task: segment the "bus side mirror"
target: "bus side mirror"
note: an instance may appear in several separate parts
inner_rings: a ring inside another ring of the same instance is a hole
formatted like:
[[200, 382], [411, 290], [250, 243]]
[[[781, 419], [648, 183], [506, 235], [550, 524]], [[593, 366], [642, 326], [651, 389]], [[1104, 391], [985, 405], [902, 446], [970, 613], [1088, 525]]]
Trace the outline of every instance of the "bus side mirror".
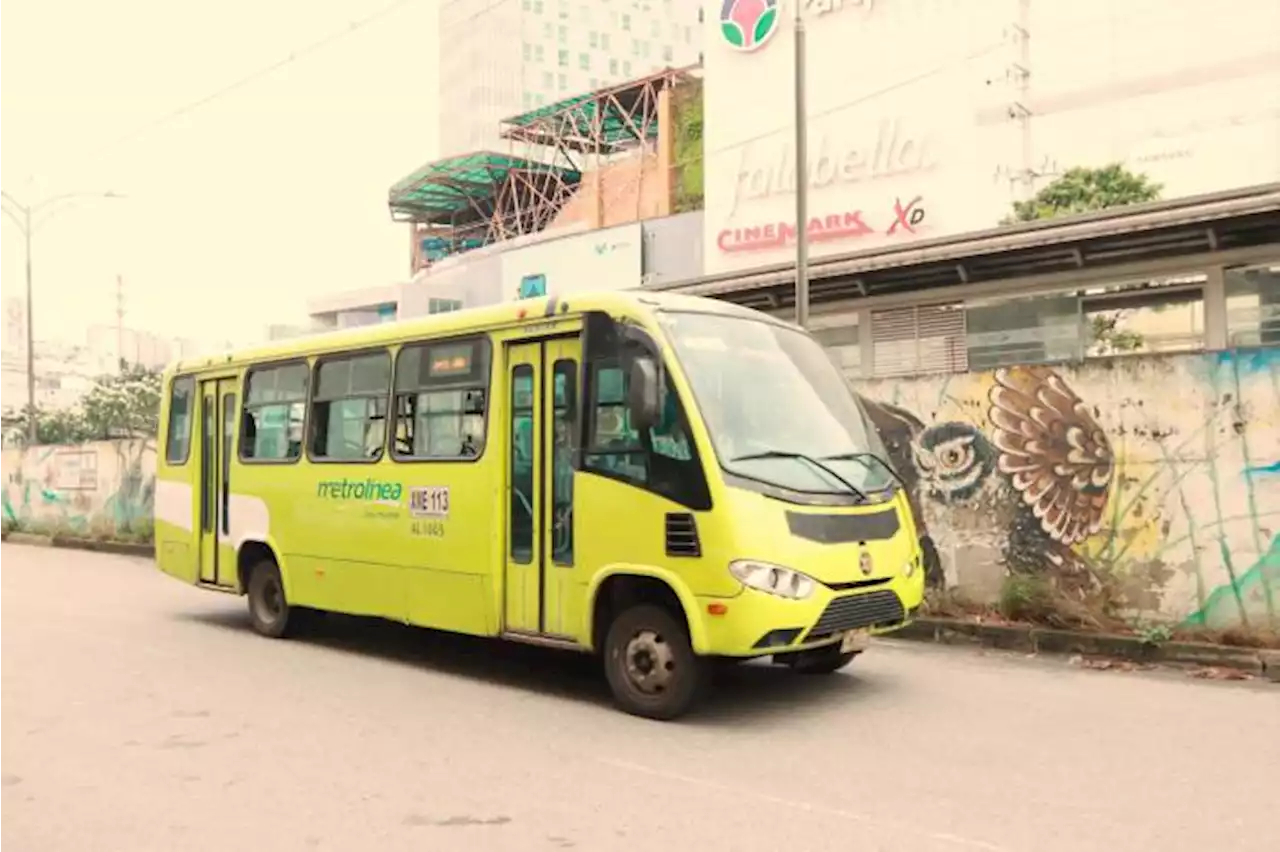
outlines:
[[631, 361], [628, 379], [628, 406], [632, 428], [639, 431], [650, 429], [657, 423], [661, 415], [658, 374], [657, 366], [650, 356], [638, 356]]

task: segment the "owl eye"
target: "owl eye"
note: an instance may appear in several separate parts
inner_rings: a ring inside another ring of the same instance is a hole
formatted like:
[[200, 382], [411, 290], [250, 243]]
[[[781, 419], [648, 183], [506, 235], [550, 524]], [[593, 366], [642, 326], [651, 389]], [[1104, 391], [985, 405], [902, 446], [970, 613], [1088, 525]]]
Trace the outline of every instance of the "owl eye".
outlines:
[[971, 446], [951, 445], [940, 448], [936, 454], [937, 459], [942, 472], [948, 474], [953, 474], [962, 472], [972, 465], [974, 460], [974, 453]]

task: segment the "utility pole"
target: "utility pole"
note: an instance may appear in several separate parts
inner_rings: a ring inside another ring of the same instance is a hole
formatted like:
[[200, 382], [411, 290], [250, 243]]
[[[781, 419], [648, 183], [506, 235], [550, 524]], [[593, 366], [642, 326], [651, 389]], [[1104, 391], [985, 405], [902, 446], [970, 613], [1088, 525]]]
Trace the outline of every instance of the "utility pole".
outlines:
[[35, 351], [34, 342], [32, 240], [34, 231], [38, 224], [33, 222], [34, 215], [43, 209], [61, 201], [79, 197], [119, 198], [123, 197], [112, 192], [100, 193], [66, 193], [53, 196], [33, 205], [23, 204], [7, 192], [0, 191], [0, 197], [9, 204], [3, 208], [3, 212], [10, 217], [23, 233], [25, 250], [26, 334], [26, 352], [27, 356], [26, 375], [28, 410], [27, 414], [28, 444], [35, 445], [38, 435], [38, 425], [36, 415]]
[[28, 206], [22, 207], [23, 221], [21, 227], [24, 237], [25, 269], [26, 329], [26, 385], [28, 405], [27, 421], [28, 439], [28, 447], [37, 444], [38, 428], [36, 409], [35, 357], [33, 315], [32, 217], [32, 209]]
[[117, 348], [117, 368], [123, 374], [125, 361], [124, 350], [124, 317], [125, 313], [124, 302], [124, 285], [122, 275], [116, 274], [116, 296], [117, 306], [116, 315], [117, 321], [116, 326]]
[[803, 328], [807, 326], [809, 313], [808, 246], [807, 224], [808, 218], [807, 116], [806, 65], [806, 35], [801, 2], [795, 2], [794, 28], [795, 32], [794, 63], [795, 148], [796, 218], [796, 281], [795, 285], [796, 323]]

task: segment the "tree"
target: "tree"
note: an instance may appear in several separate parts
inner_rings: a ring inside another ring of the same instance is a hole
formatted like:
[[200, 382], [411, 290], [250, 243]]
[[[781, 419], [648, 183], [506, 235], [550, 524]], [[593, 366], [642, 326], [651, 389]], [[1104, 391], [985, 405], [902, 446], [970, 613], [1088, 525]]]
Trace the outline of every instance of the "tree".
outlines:
[[[72, 444], [81, 443], [90, 439], [88, 430], [81, 413], [74, 409], [60, 409], [49, 411], [37, 407], [34, 414], [36, 421], [36, 442], [41, 445]], [[26, 444], [29, 433], [27, 424], [31, 415], [31, 407], [25, 407], [21, 413], [4, 418], [3, 427], [7, 440], [17, 444]]]
[[1012, 214], [1004, 220], [1006, 224], [1017, 222], [1026, 222], [1106, 209], [1157, 200], [1163, 187], [1151, 181], [1144, 175], [1132, 173], [1118, 162], [1096, 169], [1077, 167], [1071, 168], [1041, 190], [1031, 200], [1014, 202]]
[[[1090, 212], [1157, 200], [1163, 187], [1143, 175], [1133, 173], [1117, 162], [1100, 168], [1075, 167], [1068, 170], [1027, 201], [1014, 202], [1013, 211], [1003, 224], [1041, 220], [1059, 216]], [[1120, 327], [1124, 311], [1112, 311], [1090, 317], [1086, 331], [1088, 338], [1086, 345], [1092, 355], [1107, 355], [1140, 350], [1145, 342], [1142, 334]]]
[[157, 435], [161, 392], [161, 376], [159, 372], [137, 365], [123, 367], [121, 374], [101, 377], [81, 402], [81, 406], [86, 428], [93, 439], [130, 438], [153, 437]]

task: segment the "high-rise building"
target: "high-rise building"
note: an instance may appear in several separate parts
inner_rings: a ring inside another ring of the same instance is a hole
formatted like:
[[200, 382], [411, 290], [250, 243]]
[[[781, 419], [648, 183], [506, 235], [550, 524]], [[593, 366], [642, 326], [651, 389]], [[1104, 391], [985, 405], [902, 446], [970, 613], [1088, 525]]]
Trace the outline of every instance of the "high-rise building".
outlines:
[[440, 8], [440, 93], [439, 156], [450, 156], [474, 150], [504, 150], [498, 135], [499, 124], [505, 118], [582, 93], [643, 76], [665, 67], [683, 67], [700, 62], [703, 17], [701, 4], [692, 0], [442, 0]]

